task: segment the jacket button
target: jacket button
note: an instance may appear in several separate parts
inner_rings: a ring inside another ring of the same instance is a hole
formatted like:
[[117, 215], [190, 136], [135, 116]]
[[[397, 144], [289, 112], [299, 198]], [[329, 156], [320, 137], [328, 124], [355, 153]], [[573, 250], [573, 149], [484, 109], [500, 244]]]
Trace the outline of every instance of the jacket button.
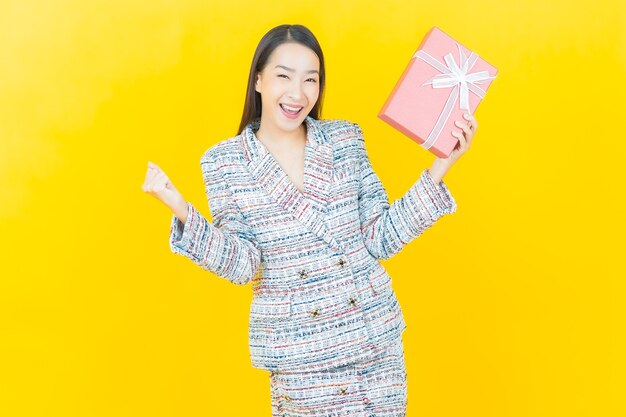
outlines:
[[344, 258], [340, 258], [337, 264], [342, 268], [344, 267], [347, 262], [346, 262]]
[[309, 311], [309, 314], [313, 317], [317, 317], [319, 314], [319, 308], [315, 308], [315, 309]]
[[350, 305], [352, 306], [356, 306], [357, 302], [357, 299], [353, 297], [350, 297], [349, 302]]
[[348, 392], [348, 388], [345, 386], [341, 386], [340, 388], [339, 386], [338, 393], [342, 395], [347, 393]]
[[304, 269], [303, 269], [299, 271], [298, 274], [301, 279], [304, 279], [308, 277], [308, 272]]

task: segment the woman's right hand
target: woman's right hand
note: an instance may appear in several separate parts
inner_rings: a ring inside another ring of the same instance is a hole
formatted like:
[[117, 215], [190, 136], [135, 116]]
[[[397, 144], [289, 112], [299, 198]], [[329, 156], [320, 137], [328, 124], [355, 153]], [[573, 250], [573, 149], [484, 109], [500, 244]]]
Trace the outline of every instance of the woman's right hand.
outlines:
[[176, 213], [183, 211], [186, 213], [186, 202], [181, 194], [176, 188], [162, 169], [152, 162], [148, 162], [148, 167], [144, 183], [142, 186], [143, 191], [153, 196], [162, 202]]

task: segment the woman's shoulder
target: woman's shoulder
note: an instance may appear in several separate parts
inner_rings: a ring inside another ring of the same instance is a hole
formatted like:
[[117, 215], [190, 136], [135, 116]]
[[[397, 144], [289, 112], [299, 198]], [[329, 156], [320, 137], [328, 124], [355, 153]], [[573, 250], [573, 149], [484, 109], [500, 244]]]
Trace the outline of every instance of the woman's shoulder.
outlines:
[[358, 146], [359, 138], [362, 138], [362, 132], [360, 127], [357, 123], [344, 119], [320, 119], [318, 121], [320, 128], [324, 133], [324, 136], [332, 143], [335, 148]]
[[205, 150], [202, 156], [202, 160], [209, 159], [214, 161], [228, 159], [226, 160], [238, 159], [244, 156], [243, 155], [241, 145], [241, 134], [218, 141]]
[[317, 121], [324, 130], [329, 133], [346, 132], [354, 131], [355, 127], [359, 125], [346, 119], [319, 119]]

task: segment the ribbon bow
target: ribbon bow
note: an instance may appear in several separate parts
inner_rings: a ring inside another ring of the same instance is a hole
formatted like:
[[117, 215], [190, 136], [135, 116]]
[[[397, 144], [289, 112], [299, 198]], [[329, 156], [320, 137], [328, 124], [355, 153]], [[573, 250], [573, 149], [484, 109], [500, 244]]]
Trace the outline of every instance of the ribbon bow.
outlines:
[[478, 55], [472, 52], [468, 58], [462, 50], [461, 46], [457, 43], [459, 54], [459, 63], [456, 62], [451, 52], [444, 56], [445, 65], [426, 52], [422, 50], [417, 51], [413, 57], [419, 58], [436, 69], [441, 73], [436, 75], [430, 80], [426, 81], [423, 85], [431, 84], [433, 88], [452, 88], [449, 98], [435, 126], [422, 146], [428, 149], [435, 143], [452, 112], [456, 100], [460, 95], [459, 105], [460, 109], [469, 111], [469, 92], [471, 91], [482, 99], [487, 92], [476, 84], [481, 84], [488, 80], [496, 78], [496, 76], [491, 76], [488, 71], [482, 71], [471, 73], [469, 72], [478, 60]]

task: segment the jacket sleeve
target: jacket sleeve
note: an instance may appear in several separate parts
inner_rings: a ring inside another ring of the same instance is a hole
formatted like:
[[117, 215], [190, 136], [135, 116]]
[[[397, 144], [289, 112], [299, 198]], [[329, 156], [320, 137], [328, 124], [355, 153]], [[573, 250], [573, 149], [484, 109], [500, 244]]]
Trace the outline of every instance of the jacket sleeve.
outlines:
[[378, 259], [388, 259], [397, 253], [406, 245], [435, 223], [442, 215], [456, 212], [456, 203], [443, 181], [438, 184], [434, 182], [427, 169], [423, 171], [418, 179], [402, 197], [389, 204], [387, 193], [371, 165], [365, 146], [362, 130], [358, 124], [353, 123], [356, 132], [360, 175], [359, 200], [359, 214], [362, 233], [365, 245], [369, 252]]
[[205, 185], [205, 189], [213, 222], [209, 222], [191, 203], [187, 202], [188, 210], [187, 222], [183, 223], [174, 214], [171, 221], [169, 244], [173, 252], [187, 257], [203, 269], [214, 273], [236, 284], [245, 284], [251, 281], [259, 270], [261, 254], [255, 236], [243, 217], [232, 195], [226, 182], [218, 170], [212, 156], [207, 152], [201, 157], [201, 166]]

